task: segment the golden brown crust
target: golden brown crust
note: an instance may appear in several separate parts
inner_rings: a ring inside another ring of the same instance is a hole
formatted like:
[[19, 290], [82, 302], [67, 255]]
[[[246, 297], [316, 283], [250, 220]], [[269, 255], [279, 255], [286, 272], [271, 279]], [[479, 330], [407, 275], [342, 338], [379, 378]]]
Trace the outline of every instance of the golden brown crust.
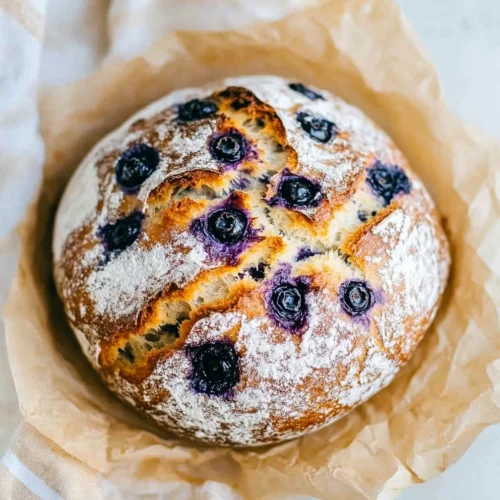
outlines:
[[[137, 114], [93, 149], [78, 170], [67, 189], [58, 214], [54, 239], [55, 278], [68, 318], [86, 355], [113, 391], [164, 426], [189, 437], [226, 445], [250, 445], [270, 443], [293, 437], [330, 423], [384, 387], [411, 355], [435, 315], [449, 272], [449, 249], [431, 198], [391, 140], [359, 111], [326, 92], [320, 91], [322, 98], [313, 99], [290, 87], [288, 82], [278, 77], [241, 77], [202, 88], [175, 92]], [[225, 396], [195, 392], [190, 349], [213, 341], [232, 344], [238, 357], [238, 381]], [[249, 215], [248, 242], [234, 255], [222, 248], [215, 251], [193, 224], [223, 203], [230, 203]], [[270, 293], [278, 280], [306, 280], [305, 323], [295, 332], [277, 323], [269, 307]], [[135, 193], [125, 192], [116, 181], [115, 167], [125, 150], [146, 143], [160, 153], [160, 164]], [[309, 207], [292, 209], [278, 200], [279, 187], [287, 175], [304, 176], [320, 188], [321, 198]], [[103, 242], [103, 227], [131, 214], [142, 214], [139, 238], [122, 252], [111, 252]], [[234, 132], [244, 137], [245, 155], [241, 161], [229, 166], [215, 158], [210, 147], [216, 137]], [[342, 301], [343, 287], [354, 281], [366, 283], [374, 297], [368, 312], [351, 317]], [[402, 184], [389, 201], [375, 191], [368, 176], [379, 163], [404, 173]], [[299, 118], [303, 112], [333, 122], [334, 137], [324, 143], [309, 137]], [[181, 122], [179, 106], [195, 97], [215, 103], [217, 111], [200, 119]], [[261, 276], [253, 275], [248, 269], [260, 269]]]

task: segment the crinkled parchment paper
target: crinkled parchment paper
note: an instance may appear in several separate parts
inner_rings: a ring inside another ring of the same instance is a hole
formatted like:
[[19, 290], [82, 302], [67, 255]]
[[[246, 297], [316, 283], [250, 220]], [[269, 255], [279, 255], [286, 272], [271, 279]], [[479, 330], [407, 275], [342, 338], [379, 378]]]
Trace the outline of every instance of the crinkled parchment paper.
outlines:
[[[23, 414], [28, 421], [67, 452], [129, 492], [166, 490], [165, 482], [180, 481], [198, 484], [210, 480], [228, 484], [248, 499], [272, 499], [294, 494], [339, 500], [365, 498], [390, 499], [410, 483], [427, 480], [456, 460], [485, 426], [500, 421], [500, 254], [497, 247], [500, 241], [500, 145], [460, 122], [444, 104], [434, 68], [429, 64], [394, 3], [389, 0], [335, 0], [277, 22], [226, 33], [176, 33], [160, 41], [140, 57], [128, 62], [110, 62], [86, 80], [46, 92], [41, 99], [41, 128], [47, 150], [43, 187], [22, 228], [22, 256], [6, 315], [9, 356]], [[201, 447], [157, 432], [108, 393], [83, 357], [65, 321], [51, 278], [51, 233], [55, 207], [68, 178], [92, 145], [136, 110], [175, 88], [199, 84], [228, 75], [275, 73], [327, 88], [364, 110], [392, 136], [410, 160], [436, 201], [451, 243], [453, 266], [451, 279], [437, 319], [411, 362], [388, 388], [337, 423], [315, 434], [274, 447], [245, 451]]]

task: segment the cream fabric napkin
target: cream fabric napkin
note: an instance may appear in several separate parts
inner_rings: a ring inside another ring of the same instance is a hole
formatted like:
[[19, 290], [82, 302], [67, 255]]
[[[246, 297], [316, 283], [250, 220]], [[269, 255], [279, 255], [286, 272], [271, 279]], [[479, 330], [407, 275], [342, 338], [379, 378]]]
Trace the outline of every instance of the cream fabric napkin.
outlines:
[[0, 0], [0, 149], [1, 153], [0, 160], [0, 239], [8, 234], [19, 220], [40, 182], [43, 160], [43, 144], [38, 133], [37, 93], [44, 27], [46, 0]]

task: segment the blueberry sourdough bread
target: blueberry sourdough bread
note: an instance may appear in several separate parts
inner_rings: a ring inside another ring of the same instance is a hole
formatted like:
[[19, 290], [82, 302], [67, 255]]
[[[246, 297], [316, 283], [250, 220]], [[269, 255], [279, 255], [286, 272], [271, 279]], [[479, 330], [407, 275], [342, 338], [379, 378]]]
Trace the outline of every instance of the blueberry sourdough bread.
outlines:
[[363, 113], [328, 92], [270, 75], [227, 79], [205, 87], [177, 91], [143, 109], [98, 144], [82, 162], [68, 186], [58, 210], [53, 243], [55, 279], [70, 324], [86, 356], [112, 391], [156, 422], [178, 434], [216, 444], [241, 446], [271, 443], [294, 437], [333, 422], [386, 386], [412, 354], [435, 315], [447, 279], [450, 261], [448, 247], [433, 201], [399, 149]]

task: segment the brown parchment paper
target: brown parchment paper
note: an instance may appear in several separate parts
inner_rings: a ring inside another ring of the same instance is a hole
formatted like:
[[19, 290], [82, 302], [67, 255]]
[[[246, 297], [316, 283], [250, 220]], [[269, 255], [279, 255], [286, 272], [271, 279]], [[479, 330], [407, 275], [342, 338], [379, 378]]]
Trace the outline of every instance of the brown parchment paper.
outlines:
[[[282, 498], [286, 495], [309, 495], [326, 499], [392, 499], [407, 485], [432, 478], [456, 460], [485, 426], [500, 421], [500, 223], [500, 145], [460, 122], [444, 103], [435, 73], [392, 0], [334, 0], [274, 23], [226, 33], [179, 33], [166, 37], [141, 57], [128, 62], [112, 62], [87, 79], [43, 94], [41, 101], [41, 127], [47, 154], [43, 186], [21, 229], [22, 255], [6, 313], [6, 328], [10, 361], [23, 415], [29, 422], [68, 453], [130, 492], [161, 491], [166, 482], [179, 481], [198, 485], [208, 480], [226, 483], [247, 499]], [[239, 451], [198, 446], [160, 433], [115, 399], [102, 385], [83, 357], [65, 321], [51, 278], [51, 238], [53, 214], [65, 183], [93, 144], [143, 105], [178, 87], [206, 82], [226, 75], [276, 73], [327, 88], [364, 110], [395, 139], [425, 183], [439, 207], [451, 245], [453, 264], [451, 279], [437, 319], [416, 354], [390, 386], [342, 420], [317, 433], [274, 447]]]

